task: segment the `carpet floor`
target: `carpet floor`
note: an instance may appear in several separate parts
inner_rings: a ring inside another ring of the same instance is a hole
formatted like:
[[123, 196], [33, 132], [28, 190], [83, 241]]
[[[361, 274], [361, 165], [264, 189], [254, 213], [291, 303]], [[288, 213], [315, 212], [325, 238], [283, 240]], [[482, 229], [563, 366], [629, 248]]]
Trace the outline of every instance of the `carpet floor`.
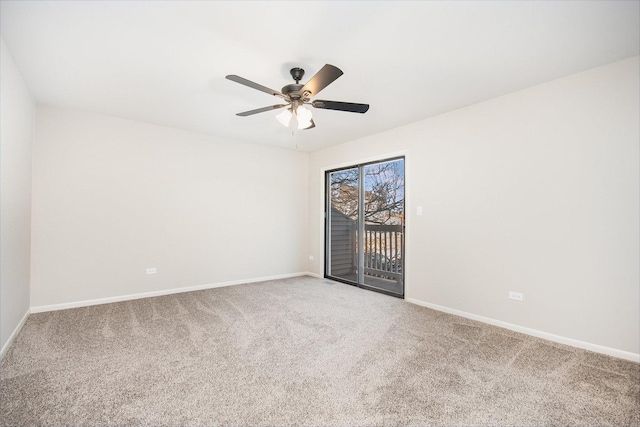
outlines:
[[169, 426], [182, 425], [264, 426], [268, 425], [347, 426], [450, 425], [499, 426], [607, 426], [640, 425], [640, 369], [638, 364], [561, 345], [411, 304], [406, 301], [323, 279], [300, 277], [31, 315], [0, 364], [0, 424], [78, 426], [119, 425]]

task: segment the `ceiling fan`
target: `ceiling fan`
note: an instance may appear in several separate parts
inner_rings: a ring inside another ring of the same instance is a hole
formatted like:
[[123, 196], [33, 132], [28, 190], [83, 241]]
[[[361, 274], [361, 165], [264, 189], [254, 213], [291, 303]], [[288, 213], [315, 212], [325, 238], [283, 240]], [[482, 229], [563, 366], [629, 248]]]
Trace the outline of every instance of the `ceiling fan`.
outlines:
[[227, 75], [226, 78], [230, 80], [283, 99], [284, 103], [247, 111], [235, 114], [243, 117], [287, 107], [284, 111], [276, 116], [279, 122], [288, 127], [291, 122], [292, 117], [296, 117], [298, 129], [310, 129], [315, 127], [311, 112], [305, 105], [310, 105], [316, 108], [359, 113], [364, 113], [368, 111], [370, 105], [366, 104], [321, 100], [310, 100], [344, 73], [340, 69], [327, 63], [305, 85], [299, 84], [305, 72], [302, 68], [293, 68], [289, 71], [296, 84], [289, 84], [283, 87], [280, 92], [258, 84], [236, 75]]

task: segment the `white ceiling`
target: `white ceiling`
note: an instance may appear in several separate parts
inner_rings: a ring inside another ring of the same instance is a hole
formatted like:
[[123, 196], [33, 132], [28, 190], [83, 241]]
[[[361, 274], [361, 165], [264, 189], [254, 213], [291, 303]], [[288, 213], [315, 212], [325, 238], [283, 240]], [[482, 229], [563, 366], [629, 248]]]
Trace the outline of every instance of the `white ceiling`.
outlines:
[[[37, 102], [97, 112], [239, 140], [307, 151], [311, 151], [390, 129], [580, 71], [639, 54], [639, 1], [409, 1], [285, 2], [207, 1], [2, 1], [0, 26], [3, 38]], [[315, 99], [368, 103], [372, 106], [365, 115], [312, 109], [317, 128], [305, 131], [286, 129], [275, 120], [276, 111], [238, 118], [235, 113], [279, 103], [280, 99], [224, 79], [226, 74], [236, 74], [276, 90], [292, 82], [288, 69], [298, 65], [306, 70], [305, 82], [326, 63], [340, 67], [345, 73]]]

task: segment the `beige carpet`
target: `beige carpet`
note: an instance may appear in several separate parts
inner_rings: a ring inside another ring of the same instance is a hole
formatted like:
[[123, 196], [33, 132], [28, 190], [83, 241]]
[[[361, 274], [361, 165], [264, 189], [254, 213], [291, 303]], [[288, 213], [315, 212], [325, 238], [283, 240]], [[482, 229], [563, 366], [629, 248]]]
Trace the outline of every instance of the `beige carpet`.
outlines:
[[346, 426], [453, 425], [594, 426], [640, 425], [639, 395], [640, 365], [548, 342], [407, 303], [403, 300], [320, 279], [303, 277], [32, 315], [1, 363], [0, 412], [2, 425], [239, 425], [323, 425]]

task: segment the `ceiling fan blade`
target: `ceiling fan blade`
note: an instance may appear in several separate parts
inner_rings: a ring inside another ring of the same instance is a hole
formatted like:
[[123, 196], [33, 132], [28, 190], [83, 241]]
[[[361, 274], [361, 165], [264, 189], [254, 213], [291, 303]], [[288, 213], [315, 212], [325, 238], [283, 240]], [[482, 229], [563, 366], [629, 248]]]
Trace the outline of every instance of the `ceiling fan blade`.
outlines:
[[311, 125], [303, 129], [304, 130], [306, 130], [311, 129], [316, 127], [315, 124], [314, 120], [312, 118], [310, 121]]
[[269, 94], [275, 96], [281, 97], [282, 99], [286, 97], [280, 92], [262, 85], [256, 83], [236, 75], [227, 75], [226, 78], [230, 80], [252, 88]]
[[364, 104], [343, 102], [322, 100], [315, 100], [311, 103], [313, 107], [321, 109], [326, 109], [342, 111], [359, 113], [363, 113], [367, 112], [369, 108], [369, 104]]
[[257, 109], [247, 111], [235, 114], [238, 116], [242, 116], [243, 117], [252, 115], [277, 109], [285, 107], [286, 107], [290, 104], [281, 104], [277, 105], [274, 105]]
[[305, 94], [305, 98], [309, 98], [313, 97], [343, 74], [343, 72], [338, 68], [327, 63], [323, 68], [314, 75], [304, 86], [299, 93]]

